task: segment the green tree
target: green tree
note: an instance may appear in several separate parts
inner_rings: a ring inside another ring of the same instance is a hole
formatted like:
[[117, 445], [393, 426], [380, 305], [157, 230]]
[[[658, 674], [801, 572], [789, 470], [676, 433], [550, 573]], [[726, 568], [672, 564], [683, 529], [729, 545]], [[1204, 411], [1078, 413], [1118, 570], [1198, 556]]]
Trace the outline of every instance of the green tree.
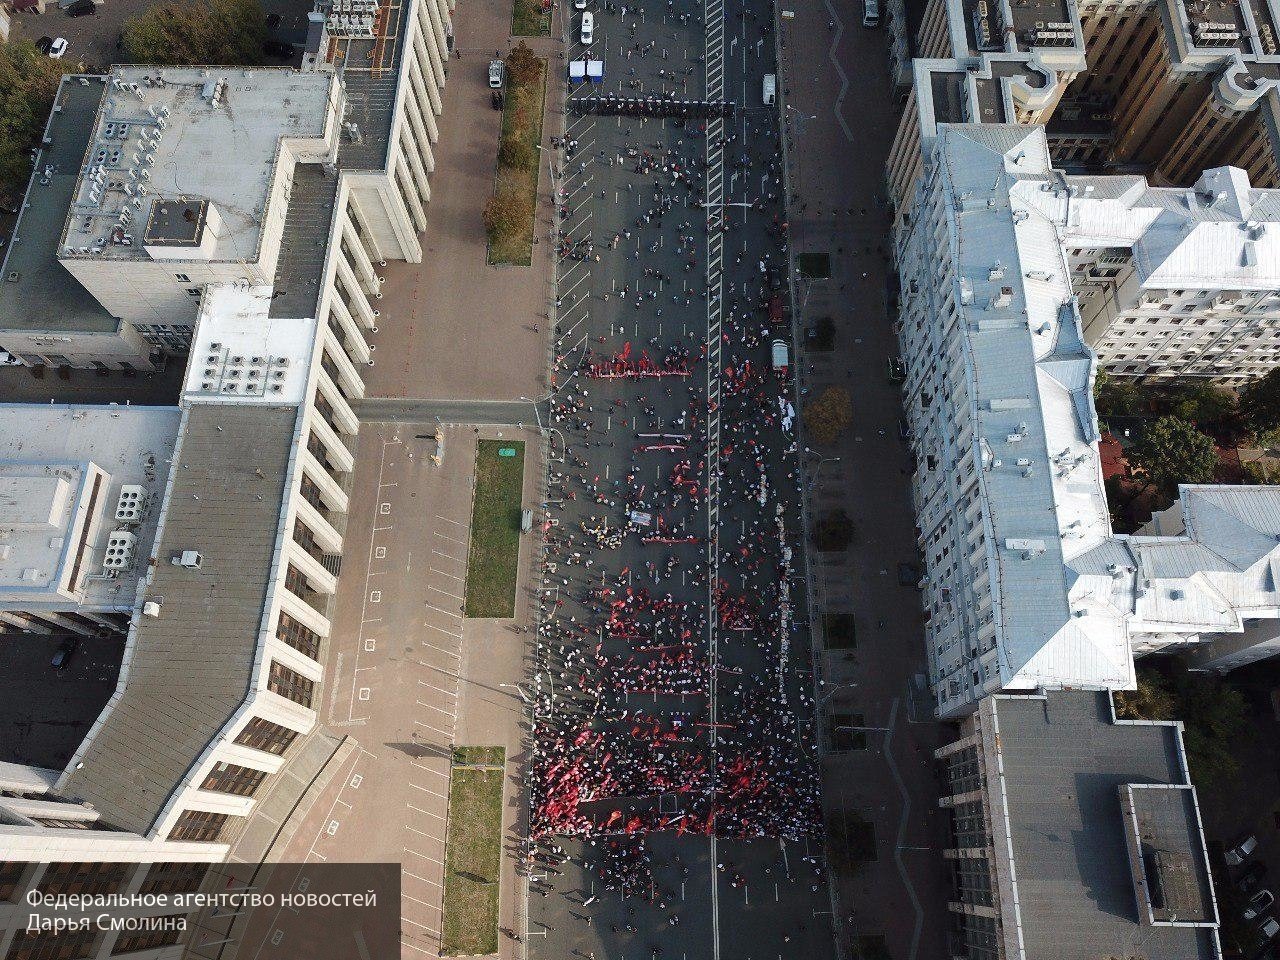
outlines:
[[1280, 368], [1275, 368], [1262, 377], [1251, 381], [1242, 391], [1238, 405], [1238, 411], [1243, 424], [1248, 431], [1265, 442], [1270, 442], [1267, 436], [1274, 437], [1280, 430]]
[[1148, 487], [1154, 485], [1167, 494], [1173, 495], [1179, 483], [1205, 483], [1212, 479], [1218, 460], [1213, 441], [1193, 425], [1176, 417], [1165, 416], [1144, 427], [1137, 439], [1125, 452], [1131, 466], [1145, 475]]
[[31, 168], [30, 148], [36, 145], [48, 119], [64, 69], [62, 60], [53, 60], [39, 53], [30, 41], [21, 40], [0, 45], [0, 193], [11, 194], [21, 191], [29, 176]]
[[1095, 379], [1094, 390], [1095, 408], [1100, 419], [1104, 420], [1119, 416], [1137, 416], [1144, 411], [1144, 391], [1134, 378], [1116, 377], [1100, 369]]
[[265, 16], [259, 0], [204, 0], [198, 3], [169, 1], [147, 9], [142, 13], [125, 21], [122, 39], [124, 56], [129, 62], [180, 65], [209, 64], [254, 65], [262, 62], [266, 31]]
[[1205, 383], [1192, 384], [1178, 384], [1166, 389], [1165, 394], [1168, 414], [1198, 425], [1215, 424], [1230, 420], [1236, 412], [1237, 401], [1233, 393]]
[[1173, 661], [1161, 667], [1139, 667], [1136, 691], [1116, 694], [1116, 714], [1124, 719], [1181, 720], [1184, 724], [1184, 742], [1193, 783], [1203, 789], [1221, 785], [1238, 774], [1239, 764], [1231, 750], [1249, 731], [1246, 702], [1239, 691], [1215, 674], [1188, 671], [1179, 661]]

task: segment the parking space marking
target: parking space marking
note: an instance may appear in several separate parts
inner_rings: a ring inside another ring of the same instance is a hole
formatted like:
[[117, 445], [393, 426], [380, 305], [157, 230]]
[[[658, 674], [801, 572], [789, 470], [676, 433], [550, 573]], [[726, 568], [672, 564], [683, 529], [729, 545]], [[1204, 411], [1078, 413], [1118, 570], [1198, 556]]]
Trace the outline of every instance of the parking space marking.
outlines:
[[445, 572], [436, 568], [429, 568], [429, 572], [437, 574], [461, 581], [462, 581], [466, 578], [458, 575]]
[[409, 782], [409, 786], [445, 800], [447, 800], [447, 796], [431, 789]]
[[433, 863], [441, 864], [443, 866], [442, 861], [407, 847], [403, 847], [404, 852], [408, 853]]
[[465, 563], [465, 559], [456, 557], [432, 548], [431, 553], [444, 557], [458, 563]]
[[432, 590], [445, 596], [465, 602], [465, 597], [444, 590], [429, 583], [427, 586], [427, 590]]

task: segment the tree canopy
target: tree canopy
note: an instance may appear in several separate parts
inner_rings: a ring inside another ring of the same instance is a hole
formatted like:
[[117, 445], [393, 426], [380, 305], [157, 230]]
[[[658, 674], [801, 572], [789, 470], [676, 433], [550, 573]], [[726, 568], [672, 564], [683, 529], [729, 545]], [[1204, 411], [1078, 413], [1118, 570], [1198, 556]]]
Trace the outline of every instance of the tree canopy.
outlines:
[[1166, 493], [1172, 494], [1179, 483], [1204, 483], [1212, 480], [1218, 459], [1213, 440], [1190, 423], [1173, 416], [1165, 416], [1144, 427], [1137, 439], [1126, 451], [1126, 456], [1132, 466], [1146, 475], [1148, 483], [1156, 486]]
[[211, 64], [254, 65], [262, 62], [266, 30], [265, 16], [259, 0], [203, 0], [199, 3], [170, 1], [149, 8], [142, 13], [125, 21], [122, 39], [125, 58], [130, 62], [178, 65]]
[[0, 193], [7, 194], [21, 191], [29, 177], [31, 166], [29, 150], [36, 144], [48, 119], [64, 69], [62, 61], [52, 59], [40, 53], [30, 41], [21, 40], [0, 45]]
[[1251, 382], [1243, 390], [1239, 399], [1238, 410], [1245, 427], [1256, 436], [1261, 437], [1273, 436], [1280, 432], [1280, 368], [1275, 368], [1262, 377]]
[[1184, 739], [1192, 781], [1202, 788], [1217, 786], [1238, 774], [1238, 763], [1230, 751], [1233, 744], [1249, 733], [1246, 703], [1240, 692], [1213, 674], [1188, 671], [1180, 662], [1174, 661], [1160, 669], [1146, 666], [1139, 668], [1136, 691], [1118, 693], [1115, 698], [1117, 715], [1123, 719], [1182, 720], [1185, 726]]

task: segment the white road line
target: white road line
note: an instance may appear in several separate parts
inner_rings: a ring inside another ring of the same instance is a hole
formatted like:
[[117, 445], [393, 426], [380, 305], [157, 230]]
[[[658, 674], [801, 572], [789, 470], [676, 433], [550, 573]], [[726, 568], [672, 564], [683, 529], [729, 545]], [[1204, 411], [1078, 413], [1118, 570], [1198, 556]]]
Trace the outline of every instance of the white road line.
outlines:
[[432, 590], [445, 596], [461, 601], [465, 601], [465, 598], [456, 594], [444, 590], [431, 584], [427, 584], [427, 589]]
[[461, 559], [433, 548], [432, 547], [431, 553], [441, 556], [459, 563], [465, 563], [465, 559]]
[[433, 533], [433, 535], [442, 539], [457, 543], [465, 546], [467, 545], [467, 541], [448, 536], [437, 531]]
[[429, 884], [439, 887], [441, 884], [437, 882], [410, 872], [402, 868], [402, 874]]
[[417, 789], [437, 797], [447, 800], [447, 796], [431, 789], [409, 782], [408, 785], [413, 788]]
[[430, 840], [437, 842], [444, 842], [444, 838], [438, 837], [426, 832], [405, 824], [405, 828]]
[[455, 699], [457, 698], [456, 687], [454, 691], [452, 692], [446, 689], [438, 687], [425, 681], [426, 680], [419, 679], [418, 684], [429, 688], [435, 690]]
[[446, 522], [455, 524], [456, 525], [463, 526], [464, 524], [460, 521], [453, 519], [444, 517], [439, 515], [435, 515], [435, 519], [441, 520]]
[[423, 624], [429, 628], [436, 630], [449, 636], [461, 640], [462, 638], [462, 633], [454, 633], [436, 625], [428, 623]]
[[449, 711], [435, 705], [422, 701], [416, 701], [417, 705], [433, 709], [445, 714], [451, 718], [456, 720], [456, 713], [453, 711]]
[[461, 658], [459, 653], [431, 644], [426, 641], [420, 641], [420, 645], [424, 646], [448, 655], [460, 660]]
[[429, 603], [424, 604], [427, 608], [459, 620], [463, 619], [461, 613], [451, 612], [435, 606]]
[[446, 572], [430, 566], [429, 572], [461, 581], [465, 579], [464, 577]]
[[418, 851], [405, 847], [401, 849], [405, 852], [434, 863], [441, 864], [443, 862]]

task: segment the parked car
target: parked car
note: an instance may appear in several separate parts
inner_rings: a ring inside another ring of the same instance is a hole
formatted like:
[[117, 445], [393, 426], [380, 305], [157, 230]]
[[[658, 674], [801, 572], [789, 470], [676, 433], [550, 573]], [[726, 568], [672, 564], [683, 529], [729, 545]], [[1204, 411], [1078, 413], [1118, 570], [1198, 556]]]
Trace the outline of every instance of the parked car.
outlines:
[[581, 11], [586, 10], [587, 6], [587, 0], [574, 0], [573, 7], [577, 10]]
[[1268, 871], [1266, 865], [1259, 861], [1253, 861], [1234, 882], [1236, 889], [1245, 894], [1250, 894], [1259, 888]]
[[92, 0], [76, 0], [65, 9], [66, 16], [74, 18], [86, 16], [92, 16], [97, 14], [97, 4]]
[[1247, 922], [1252, 922], [1267, 913], [1274, 906], [1275, 898], [1270, 890], [1265, 888], [1257, 891], [1250, 897], [1245, 908], [1242, 913], [1242, 918]]
[[67, 666], [79, 645], [79, 639], [75, 637], [69, 637], [62, 642], [55, 653], [51, 661], [51, 666], [60, 670]]
[[581, 17], [580, 38], [581, 45], [588, 46], [593, 42], [594, 19], [593, 15], [589, 12], [584, 12]]
[[1259, 935], [1263, 943], [1267, 943], [1275, 939], [1280, 933], [1280, 922], [1273, 917], [1269, 917], [1259, 926]]
[[864, 0], [864, 15], [862, 21], [864, 28], [873, 29], [879, 26], [880, 20], [880, 15], [879, 0]]
[[1228, 866], [1238, 866], [1245, 862], [1257, 848], [1258, 842], [1257, 837], [1251, 834], [1236, 843], [1224, 851], [1224, 859]]
[[890, 382], [896, 384], [905, 381], [907, 370], [904, 361], [899, 358], [893, 357], [889, 357], [887, 360], [888, 377]]
[[489, 62], [488, 71], [488, 84], [491, 89], [501, 89], [503, 85], [504, 79], [505, 65], [503, 61], [499, 59], [494, 59]]

